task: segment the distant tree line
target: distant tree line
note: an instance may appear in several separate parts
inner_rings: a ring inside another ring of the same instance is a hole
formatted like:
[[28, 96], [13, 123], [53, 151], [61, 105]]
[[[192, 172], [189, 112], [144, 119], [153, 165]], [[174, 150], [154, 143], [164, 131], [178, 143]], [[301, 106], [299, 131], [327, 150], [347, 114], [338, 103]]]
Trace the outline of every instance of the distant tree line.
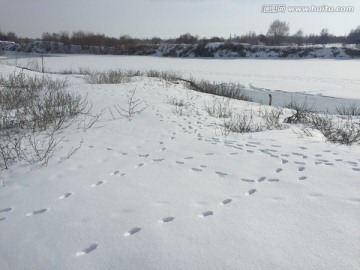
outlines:
[[[360, 25], [355, 29], [351, 30], [348, 35], [338, 36], [331, 34], [328, 29], [322, 29], [319, 34], [313, 34], [305, 35], [301, 29], [297, 30], [294, 34], [290, 34], [290, 28], [288, 23], [276, 19], [270, 26], [266, 34], [257, 34], [254, 30], [240, 36], [234, 35], [226, 38], [222, 37], [200, 38], [196, 35], [192, 35], [189, 33], [183, 34], [176, 38], [163, 39], [158, 37], [146, 38], [141, 39], [132, 37], [128, 35], [123, 35], [118, 38], [105, 36], [104, 34], [96, 34], [92, 32], [78, 31], [71, 34], [67, 32], [62, 31], [58, 33], [50, 33], [46, 32], [42, 34], [41, 41], [56, 42], [66, 45], [94, 46], [99, 47], [113, 48], [115, 52], [128, 51], [138, 49], [143, 46], [153, 46], [159, 44], [203, 44], [211, 42], [230, 42], [247, 43], [253, 45], [263, 44], [266, 45], [285, 45], [324, 44], [338, 43], [347, 44], [360, 44]], [[12, 41], [22, 45], [39, 39], [20, 38], [13, 32], [4, 33], [0, 30], [0, 40], [5, 41]]]

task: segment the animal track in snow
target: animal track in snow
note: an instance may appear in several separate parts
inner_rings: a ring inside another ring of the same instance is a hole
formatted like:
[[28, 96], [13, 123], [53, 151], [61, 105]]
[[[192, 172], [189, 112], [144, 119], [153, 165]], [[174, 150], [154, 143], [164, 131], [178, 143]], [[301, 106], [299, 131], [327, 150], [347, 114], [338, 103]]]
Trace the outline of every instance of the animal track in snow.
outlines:
[[135, 165], [135, 168], [139, 168], [145, 165], [144, 163], [139, 163], [141, 164]]
[[207, 165], [200, 165], [201, 168], [207, 168]]
[[262, 182], [267, 178], [263, 176], [264, 177], [260, 177], [257, 181], [258, 183]]
[[201, 169], [197, 168], [191, 168], [191, 170], [198, 172], [203, 171]]
[[217, 171], [214, 173], [222, 177], [229, 175], [228, 174], [223, 172]]
[[114, 150], [111, 148], [106, 148], [106, 150], [110, 151]]
[[302, 176], [298, 177], [298, 180], [306, 180], [308, 178], [305, 176]]
[[325, 162], [327, 163], [323, 163], [328, 166], [332, 166], [336, 164], [329, 162]]
[[48, 209], [46, 208], [38, 210], [36, 210], [31, 212], [25, 215], [28, 216], [32, 216], [42, 214], [48, 211]]
[[202, 213], [198, 216], [201, 217], [202, 217], [202, 218], [210, 216], [214, 214], [213, 211], [206, 211]]
[[247, 150], [248, 153], [254, 153], [254, 151], [252, 150]]
[[276, 178], [270, 178], [272, 179], [268, 179], [268, 182], [278, 182], [281, 180]]
[[99, 181], [96, 183], [91, 185], [91, 187], [95, 187], [100, 185], [106, 182], [102, 181]]
[[282, 164], [284, 164], [288, 163], [288, 160], [284, 159], [281, 160]]
[[231, 155], [238, 155], [240, 153], [234, 152], [232, 153], [229, 154]]
[[68, 192], [63, 195], [57, 198], [60, 199], [65, 199], [69, 197], [73, 194], [72, 192]]
[[352, 168], [353, 172], [354, 171], [360, 172], [360, 168]]
[[246, 195], [250, 195], [254, 194], [257, 190], [255, 189], [250, 189], [246, 194]]
[[214, 153], [206, 153], [205, 155], [209, 156], [214, 155]]
[[0, 213], [8, 212], [14, 210], [10, 207], [2, 209], [1, 208]]
[[220, 201], [220, 205], [226, 205], [232, 202], [232, 199], [226, 199], [221, 202]]
[[248, 182], [254, 182], [256, 181], [252, 179], [242, 178], [241, 181]]
[[279, 173], [284, 169], [280, 168], [277, 168], [275, 172], [278, 173]]
[[83, 250], [76, 253], [76, 256], [82, 256], [89, 253], [93, 251], [98, 247], [98, 243], [94, 243], [92, 244], [88, 247], [84, 249]]
[[116, 176], [124, 176], [125, 174], [126, 173], [121, 173], [121, 171], [115, 171], [109, 175]]
[[181, 161], [174, 161], [178, 164], [184, 165], [183, 164], [185, 163]]
[[149, 154], [139, 154], [138, 156], [142, 158], [146, 158], [149, 157]]
[[127, 232], [122, 235], [126, 237], [127, 237], [135, 234], [141, 231], [142, 229], [143, 228], [135, 227], [131, 229]]
[[298, 168], [298, 171], [304, 171], [305, 169], [306, 168], [302, 166]]
[[4, 218], [0, 218], [0, 222], [6, 219], [7, 218], [2, 217]]
[[153, 159], [154, 162], [160, 162], [166, 159], [162, 158], [159, 158], [161, 159]]
[[167, 223], [172, 221], [176, 218], [169, 216], [171, 217], [166, 217], [160, 220], [160, 223]]
[[187, 157], [184, 157], [184, 159], [189, 160], [189, 159], [193, 159], [193, 157], [191, 156]]
[[294, 164], [301, 165], [306, 165], [306, 162], [294, 162]]

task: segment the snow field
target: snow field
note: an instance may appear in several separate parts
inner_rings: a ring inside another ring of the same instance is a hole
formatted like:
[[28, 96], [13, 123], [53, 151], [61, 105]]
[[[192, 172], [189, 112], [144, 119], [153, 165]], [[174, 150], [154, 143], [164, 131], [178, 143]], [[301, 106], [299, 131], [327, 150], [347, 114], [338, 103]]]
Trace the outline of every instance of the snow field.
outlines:
[[[47, 167], [19, 163], [1, 176], [6, 178], [6, 187], [0, 189], [0, 242], [5, 244], [0, 246], [0, 265], [5, 269], [245, 269], [359, 269], [359, 205], [360, 147], [355, 145], [351, 147], [326, 143], [322, 137], [303, 137], [294, 125], [284, 129], [224, 137], [215, 129], [217, 120], [207, 115], [203, 108], [205, 102], [211, 102], [214, 97], [184, 89], [181, 85], [167, 85], [157, 79], [137, 78], [131, 82], [119, 85], [90, 85], [83, 83], [83, 76], [69, 75], [70, 91], [76, 91], [87, 95], [94, 105], [93, 111], [126, 105], [128, 93], [134, 90], [147, 109], [131, 121], [124, 119], [113, 119], [108, 111], [99, 122], [86, 132], [73, 127], [65, 131], [67, 140]], [[184, 115], [179, 116], [172, 112], [173, 106], [166, 103], [167, 97], [175, 97], [185, 101]], [[70, 160], [61, 161], [71, 147], [77, 145], [83, 140], [82, 147]], [[234, 100], [234, 111], [252, 108], [256, 110], [256, 105]]]

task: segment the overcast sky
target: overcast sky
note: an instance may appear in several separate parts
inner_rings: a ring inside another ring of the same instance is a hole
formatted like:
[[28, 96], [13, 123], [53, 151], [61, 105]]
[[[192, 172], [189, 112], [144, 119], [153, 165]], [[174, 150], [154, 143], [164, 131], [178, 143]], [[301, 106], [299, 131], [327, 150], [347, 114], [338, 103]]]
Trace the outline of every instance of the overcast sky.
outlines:
[[[156, 36], [164, 38], [176, 37], [187, 32], [202, 37], [240, 35], [253, 30], [258, 34], [265, 34], [271, 22], [276, 19], [289, 22], [291, 35], [301, 28], [305, 34], [319, 33], [322, 28], [328, 28], [330, 33], [338, 35], [343, 35], [360, 25], [360, 0], [301, 0], [297, 1], [275, 0], [0, 0], [0, 30], [4, 32], [11, 31], [22, 37], [30, 37], [34, 38], [41, 37], [42, 32], [53, 32], [66, 31], [70, 33], [81, 30], [94, 32], [116, 37], [126, 34], [136, 37], [152, 37]], [[261, 13], [261, 7], [266, 4], [354, 6], [356, 11], [349, 13]]]

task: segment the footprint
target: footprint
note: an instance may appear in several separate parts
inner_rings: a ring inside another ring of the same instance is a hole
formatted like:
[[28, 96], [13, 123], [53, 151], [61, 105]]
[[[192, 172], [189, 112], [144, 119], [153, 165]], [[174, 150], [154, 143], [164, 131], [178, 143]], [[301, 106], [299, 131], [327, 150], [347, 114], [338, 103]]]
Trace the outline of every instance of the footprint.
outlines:
[[200, 165], [201, 168], [207, 168], [207, 165]]
[[124, 236], [127, 237], [139, 232], [140, 230], [141, 232], [142, 228], [136, 227], [133, 228], [128, 231], [129, 232], [124, 233], [123, 237]]
[[73, 194], [72, 192], [68, 192], [63, 195], [57, 198], [60, 199], [65, 199], [69, 197]]
[[305, 165], [307, 163], [303, 162], [294, 162], [294, 164], [301, 165]]
[[260, 177], [257, 181], [258, 183], [259, 181], [259, 183], [264, 181], [266, 178], [267, 177]]
[[288, 160], [284, 159], [283, 158], [281, 162], [283, 163], [281, 164], [284, 164], [288, 163]]
[[281, 180], [276, 178], [270, 178], [272, 179], [268, 179], [268, 182], [278, 182]]
[[0, 213], [8, 212], [14, 210], [10, 207], [2, 209], [1, 208]]
[[283, 169], [282, 168], [278, 168], [277, 170], [276, 168], [276, 173], [280, 173]]
[[332, 166], [336, 164], [329, 162], [327, 162], [323, 164], [330, 166]]
[[214, 173], [222, 177], [226, 176], [229, 174], [222, 172], [217, 171]]
[[230, 203], [231, 201], [232, 203], [232, 199], [227, 199], [223, 200], [221, 203], [220, 201], [220, 205], [225, 205]]
[[242, 178], [241, 181], [248, 182], [254, 182], [256, 181], [252, 179]]
[[184, 159], [189, 160], [189, 159], [193, 159], [193, 157], [184, 157]]
[[38, 210], [36, 210], [31, 212], [27, 214], [26, 215], [26, 216], [30, 216], [37, 215], [47, 212], [49, 210], [46, 208]]
[[144, 163], [139, 163], [141, 164], [135, 165], [135, 168], [138, 168], [144, 166]]
[[202, 218], [210, 216], [214, 214], [213, 211], [206, 211], [202, 213], [198, 216], [201, 217], [202, 217]]
[[184, 164], [184, 162], [180, 161], [176, 161], [177, 164]]
[[214, 153], [208, 153], [204, 154], [209, 156], [211, 155], [214, 155]]
[[254, 194], [257, 190], [256, 189], [253, 189], [249, 190], [246, 194], [246, 195], [250, 195]]
[[198, 172], [203, 171], [201, 169], [197, 168], [191, 168], [191, 170]]
[[106, 150], [110, 151], [114, 150], [111, 148], [106, 148]]
[[128, 153], [125, 152], [121, 153], [121, 154], [125, 156], [126, 155], [128, 155]]
[[247, 150], [248, 153], [254, 153], [254, 151], [252, 150]]
[[229, 154], [231, 155], [238, 155], [240, 153], [234, 152], [232, 153]]
[[164, 160], [164, 158], [159, 158], [161, 159], [153, 159], [154, 162], [160, 162]]
[[5, 217], [1, 218], [0, 217], [0, 222], [6, 219]]
[[302, 166], [298, 168], [298, 171], [302, 171], [301, 172], [305, 170], [305, 167]]
[[89, 148], [94, 148], [96, 146], [90, 145]]
[[92, 244], [88, 247], [84, 249], [83, 250], [76, 253], [76, 256], [82, 256], [89, 253], [93, 251], [98, 247], [98, 243], [94, 243]]
[[91, 187], [95, 187], [100, 185], [106, 182], [102, 181], [99, 181], [95, 184], [92, 184]]
[[139, 154], [138, 156], [142, 158], [146, 158], [149, 157], [149, 154]]
[[309, 148], [306, 147], [300, 147], [298, 148], [305, 150]]
[[175, 218], [170, 216], [171, 217], [166, 217], [159, 221], [162, 223], [165, 223], [173, 221]]
[[308, 178], [305, 176], [300, 176], [302, 177], [298, 177], [298, 180], [306, 180]]
[[360, 168], [352, 168], [353, 171], [355, 171], [359, 172], [360, 170]]
[[168, 148], [165, 147], [160, 150], [160, 151], [164, 151]]

